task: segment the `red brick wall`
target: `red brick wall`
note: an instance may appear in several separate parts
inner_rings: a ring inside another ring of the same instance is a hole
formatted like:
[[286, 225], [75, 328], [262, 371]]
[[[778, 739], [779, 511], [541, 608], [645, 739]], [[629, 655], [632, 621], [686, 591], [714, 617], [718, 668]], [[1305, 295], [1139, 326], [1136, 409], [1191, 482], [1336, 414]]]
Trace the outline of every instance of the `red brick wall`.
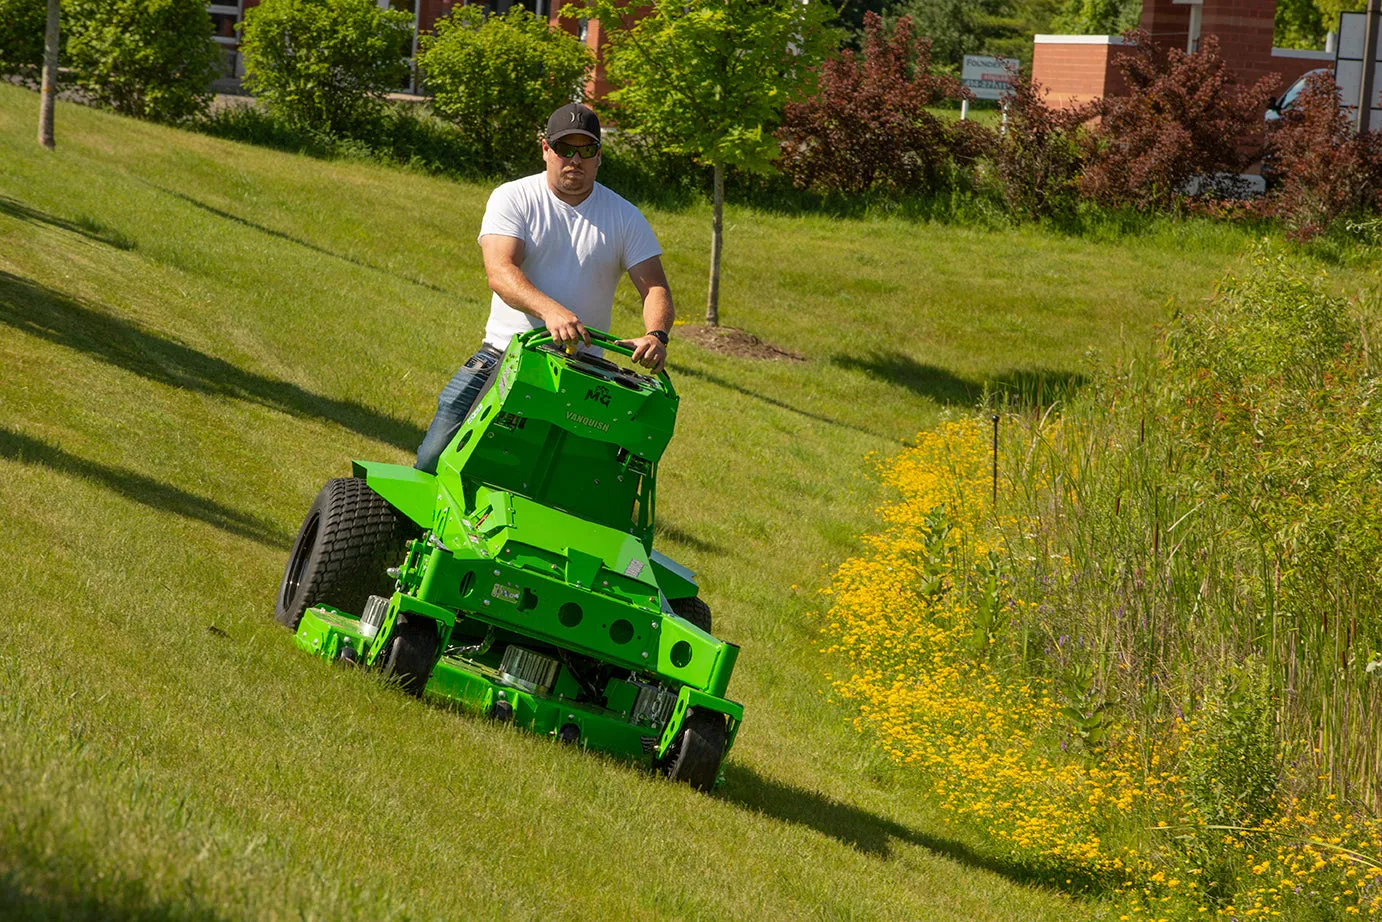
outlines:
[[1249, 86], [1268, 73], [1281, 73], [1271, 54], [1276, 0], [1204, 0], [1201, 40], [1213, 35], [1217, 36], [1221, 53], [1233, 69], [1240, 82]]
[[1047, 93], [1046, 100], [1053, 107], [1073, 106], [1110, 95], [1117, 95], [1126, 89], [1122, 75], [1115, 65], [1118, 56], [1123, 53], [1121, 45], [1102, 43], [1040, 42], [1034, 45], [1032, 77]]
[[454, 5], [465, 5], [451, 0], [418, 0], [418, 33], [431, 31], [437, 19], [449, 12]]
[[1188, 5], [1172, 3], [1172, 0], [1143, 0], [1142, 15], [1139, 25], [1141, 29], [1149, 33], [1154, 42], [1167, 47], [1187, 48], [1189, 33], [1190, 9]]
[[[1268, 73], [1280, 76], [1279, 93], [1301, 75], [1316, 68], [1333, 66], [1326, 60], [1272, 56], [1272, 39], [1276, 0], [1202, 0], [1201, 41], [1212, 34], [1218, 38], [1220, 50], [1240, 82], [1249, 86]], [[1033, 78], [1050, 89], [1051, 104], [1066, 105], [1102, 95], [1115, 95], [1122, 90], [1122, 78], [1114, 63], [1118, 46], [1039, 43], [1034, 47]], [[1144, 0], [1141, 25], [1158, 45], [1185, 50], [1188, 43], [1191, 6], [1164, 0]]]
[[1281, 81], [1278, 91], [1278, 95], [1286, 89], [1297, 79], [1309, 71], [1321, 68], [1333, 68], [1332, 58], [1328, 60], [1276, 57], [1272, 57], [1271, 71], [1277, 73], [1281, 76]]

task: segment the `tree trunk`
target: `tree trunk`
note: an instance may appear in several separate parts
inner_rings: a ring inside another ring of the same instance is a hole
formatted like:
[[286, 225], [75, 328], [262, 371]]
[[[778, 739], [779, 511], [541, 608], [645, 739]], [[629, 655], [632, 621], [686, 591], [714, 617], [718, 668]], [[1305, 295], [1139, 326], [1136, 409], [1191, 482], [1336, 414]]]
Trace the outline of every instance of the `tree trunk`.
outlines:
[[713, 208], [711, 252], [707, 301], [706, 323], [710, 326], [718, 326], [719, 318], [718, 307], [722, 242], [724, 182], [724, 172], [722, 163], [716, 162], [713, 166]]
[[40, 144], [45, 148], [51, 150], [55, 148], [54, 129], [54, 116], [59, 50], [59, 0], [47, 0], [47, 20], [45, 36], [45, 49], [41, 81], [41, 99], [38, 138]]

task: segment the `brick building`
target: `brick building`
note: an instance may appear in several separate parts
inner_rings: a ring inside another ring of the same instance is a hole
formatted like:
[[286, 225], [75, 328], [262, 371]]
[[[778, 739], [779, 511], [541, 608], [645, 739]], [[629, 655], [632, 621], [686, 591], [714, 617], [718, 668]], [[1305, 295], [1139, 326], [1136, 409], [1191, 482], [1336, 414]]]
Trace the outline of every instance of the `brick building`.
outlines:
[[[567, 0], [493, 0], [486, 5], [494, 12], [504, 13], [516, 4], [546, 19], [554, 26], [578, 36], [592, 51], [597, 52], [597, 66], [586, 89], [588, 98], [598, 98], [610, 89], [598, 53], [603, 38], [600, 24], [596, 21], [561, 19], [556, 13]], [[223, 46], [226, 53], [226, 76], [237, 79], [243, 74], [243, 67], [239, 57], [236, 27], [247, 10], [257, 5], [261, 0], [223, 0], [207, 4], [215, 29], [215, 41]], [[405, 11], [413, 16], [414, 52], [419, 33], [430, 31], [437, 19], [447, 13], [453, 5], [463, 5], [466, 0], [379, 0], [380, 6]]]
[[[1302, 74], [1320, 67], [1332, 66], [1333, 53], [1274, 48], [1272, 44], [1276, 0], [1144, 0], [1140, 25], [1157, 44], [1194, 51], [1206, 36], [1217, 35], [1221, 52], [1240, 82], [1250, 84], [1266, 74], [1278, 74], [1282, 91]], [[1103, 96], [1116, 95], [1123, 89], [1122, 75], [1115, 65], [1124, 43], [1119, 36], [1036, 35], [1032, 69], [1032, 78], [1050, 91], [1049, 100], [1056, 105], [1074, 104]]]

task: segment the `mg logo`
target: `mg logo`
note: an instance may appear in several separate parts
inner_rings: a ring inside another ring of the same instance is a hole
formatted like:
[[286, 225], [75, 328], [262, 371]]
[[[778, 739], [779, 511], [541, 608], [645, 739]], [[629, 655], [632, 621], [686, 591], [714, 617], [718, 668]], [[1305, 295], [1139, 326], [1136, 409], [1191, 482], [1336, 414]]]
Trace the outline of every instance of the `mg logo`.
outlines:
[[603, 385], [598, 385], [592, 389], [589, 389], [585, 397], [585, 401], [596, 401], [604, 406], [608, 406], [611, 398], [610, 393], [607, 387]]

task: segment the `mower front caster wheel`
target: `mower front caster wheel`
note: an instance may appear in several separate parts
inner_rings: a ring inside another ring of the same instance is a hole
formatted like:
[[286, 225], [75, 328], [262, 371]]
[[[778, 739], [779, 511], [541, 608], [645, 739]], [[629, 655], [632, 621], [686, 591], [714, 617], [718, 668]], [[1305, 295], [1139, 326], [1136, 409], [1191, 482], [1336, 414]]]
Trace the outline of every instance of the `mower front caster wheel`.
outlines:
[[421, 696], [437, 659], [438, 636], [434, 623], [425, 619], [409, 621], [400, 621], [396, 626], [383, 661], [384, 674], [397, 680], [404, 691], [416, 697]]
[[727, 729], [724, 715], [713, 711], [696, 709], [690, 712], [684, 721], [682, 729], [666, 764], [666, 773], [670, 779], [686, 783], [699, 791], [710, 792], [717, 779], [727, 740]]

